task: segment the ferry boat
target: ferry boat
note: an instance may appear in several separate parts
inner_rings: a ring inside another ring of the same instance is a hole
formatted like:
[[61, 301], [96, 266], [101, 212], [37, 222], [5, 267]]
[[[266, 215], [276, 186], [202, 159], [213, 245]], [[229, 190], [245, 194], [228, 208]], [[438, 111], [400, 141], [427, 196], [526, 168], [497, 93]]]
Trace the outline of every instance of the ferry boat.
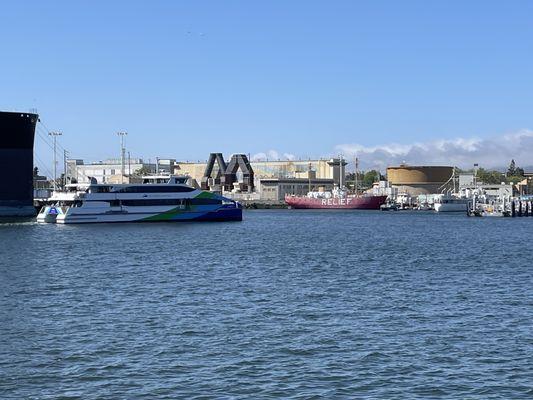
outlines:
[[[67, 185], [66, 190], [61, 200], [50, 206], [42, 207], [37, 219], [40, 222], [49, 222], [61, 224], [115, 222], [193, 221], [242, 221], [242, 206], [237, 202], [214, 193], [196, 189], [186, 184], [188, 177], [170, 176], [143, 177], [143, 182], [138, 184], [100, 184], [96, 183]], [[56, 200], [61, 197], [56, 194]]]
[[286, 195], [285, 200], [286, 204], [291, 208], [300, 209], [364, 209], [379, 210], [381, 205], [385, 203], [388, 196], [384, 195], [378, 195], [364, 194], [360, 195], [354, 194], [348, 194], [346, 190], [342, 190], [335, 187], [332, 191], [314, 192], [309, 192], [306, 196]]

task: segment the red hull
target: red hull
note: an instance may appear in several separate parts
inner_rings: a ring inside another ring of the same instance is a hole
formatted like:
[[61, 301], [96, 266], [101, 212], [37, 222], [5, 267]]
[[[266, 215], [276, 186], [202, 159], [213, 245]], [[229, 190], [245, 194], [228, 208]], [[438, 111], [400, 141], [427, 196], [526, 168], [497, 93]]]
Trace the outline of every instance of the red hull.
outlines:
[[378, 210], [382, 204], [386, 203], [387, 196], [349, 196], [345, 198], [318, 198], [294, 196], [287, 195], [285, 199], [286, 204], [295, 209], [367, 209]]

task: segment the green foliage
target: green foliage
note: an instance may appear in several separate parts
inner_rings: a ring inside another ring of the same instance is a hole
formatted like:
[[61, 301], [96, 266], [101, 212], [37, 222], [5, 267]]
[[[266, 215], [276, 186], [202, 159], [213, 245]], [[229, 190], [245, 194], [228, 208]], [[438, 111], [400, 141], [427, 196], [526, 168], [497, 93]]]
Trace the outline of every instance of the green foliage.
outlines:
[[512, 160], [509, 166], [508, 170], [506, 174], [493, 170], [486, 170], [480, 167], [477, 172], [477, 177], [478, 181], [487, 184], [513, 183], [518, 183], [524, 179], [524, 171], [521, 167], [516, 167], [514, 160]]
[[480, 167], [477, 171], [477, 180], [485, 184], [499, 184], [503, 182], [506, 182], [506, 178], [504, 174], [498, 171], [492, 170], [486, 170]]
[[374, 170], [370, 170], [365, 173], [363, 179], [363, 185], [366, 187], [371, 187], [373, 183], [378, 181], [381, 179], [381, 175], [379, 171]]
[[510, 163], [506, 176], [507, 176], [508, 181], [512, 182], [516, 182], [520, 181], [524, 179], [524, 172], [523, 168], [519, 167], [517, 167], [515, 162], [513, 158]]
[[[358, 172], [357, 176], [358, 184], [358, 189], [366, 189], [372, 187], [372, 184], [380, 180], [384, 180], [385, 178], [379, 171], [371, 170], [366, 172], [362, 171]], [[355, 173], [351, 172], [346, 175], [346, 181], [350, 183], [352, 188], [355, 184]]]

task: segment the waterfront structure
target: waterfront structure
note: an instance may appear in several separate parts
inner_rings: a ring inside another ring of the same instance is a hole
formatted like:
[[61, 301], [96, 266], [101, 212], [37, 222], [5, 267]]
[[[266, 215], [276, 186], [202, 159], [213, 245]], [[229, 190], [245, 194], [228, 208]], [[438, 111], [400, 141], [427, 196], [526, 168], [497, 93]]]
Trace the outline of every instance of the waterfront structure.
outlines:
[[186, 184], [187, 177], [166, 176], [160, 175], [143, 177], [143, 184], [100, 184], [96, 183], [67, 185], [66, 195], [60, 198], [61, 202], [42, 208], [38, 216], [38, 222], [52, 222], [64, 224], [110, 222], [144, 222], [167, 221], [242, 221], [242, 208], [239, 203], [217, 194], [196, 189]]
[[33, 206], [33, 151], [35, 130], [39, 115], [32, 113], [10, 112], [0, 112], [0, 169], [4, 172], [2, 185], [0, 185], [0, 216], [35, 216], [35, 210]]
[[454, 173], [454, 167], [450, 166], [410, 166], [402, 163], [400, 166], [391, 166], [387, 168], [387, 179], [392, 186], [397, 187], [400, 192], [405, 193], [413, 197], [423, 194], [439, 193], [446, 189], [444, 186], [449, 182]]

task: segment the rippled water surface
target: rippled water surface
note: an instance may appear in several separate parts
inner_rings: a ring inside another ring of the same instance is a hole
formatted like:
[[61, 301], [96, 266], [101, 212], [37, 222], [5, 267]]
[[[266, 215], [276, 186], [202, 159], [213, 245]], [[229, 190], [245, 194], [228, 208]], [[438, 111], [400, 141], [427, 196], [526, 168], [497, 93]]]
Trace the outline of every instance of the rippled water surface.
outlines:
[[278, 211], [247, 211], [243, 223], [174, 223], [61, 226], [30, 223], [0, 224], [0, 399], [299, 398], [512, 399], [533, 398], [533, 218], [487, 219], [425, 213]]

